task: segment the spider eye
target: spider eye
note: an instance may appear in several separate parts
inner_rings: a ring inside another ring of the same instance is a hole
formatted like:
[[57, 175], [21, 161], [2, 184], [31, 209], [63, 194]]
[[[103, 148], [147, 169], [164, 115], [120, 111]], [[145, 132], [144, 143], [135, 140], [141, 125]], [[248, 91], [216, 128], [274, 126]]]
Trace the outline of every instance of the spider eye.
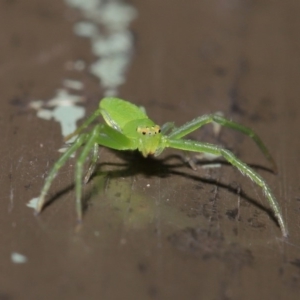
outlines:
[[138, 127], [136, 129], [137, 132], [143, 134], [143, 135], [147, 135], [152, 136], [157, 134], [161, 132], [161, 130], [159, 126], [157, 124], [156, 126], [152, 126]]

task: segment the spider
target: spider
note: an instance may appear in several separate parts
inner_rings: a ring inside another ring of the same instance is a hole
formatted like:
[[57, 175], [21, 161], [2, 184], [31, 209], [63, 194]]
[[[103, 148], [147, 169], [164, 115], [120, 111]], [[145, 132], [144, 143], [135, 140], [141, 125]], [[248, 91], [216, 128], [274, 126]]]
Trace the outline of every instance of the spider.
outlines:
[[[57, 161], [48, 175], [46, 179], [37, 203], [36, 214], [40, 213], [45, 203], [45, 197], [53, 181], [59, 170], [74, 153], [78, 148], [83, 147], [83, 148], [77, 160], [75, 174], [76, 208], [78, 222], [82, 221], [82, 205], [81, 201], [82, 191], [82, 182], [87, 183], [93, 172], [97, 163], [99, 146], [103, 146], [117, 150], [139, 150], [145, 158], [149, 155], [159, 156], [165, 148], [172, 148], [187, 151], [210, 154], [221, 156], [259, 186], [261, 187], [278, 222], [284, 237], [288, 237], [288, 231], [285, 223], [278, 203], [270, 188], [264, 179], [250, 167], [239, 159], [230, 151], [220, 146], [182, 138], [204, 125], [213, 122], [223, 126], [228, 127], [241, 132], [253, 139], [262, 152], [276, 170], [276, 165], [268, 150], [262, 141], [253, 130], [216, 114], [203, 115], [192, 120], [179, 127], [175, 127], [173, 122], [168, 122], [161, 127], [155, 124], [147, 115], [143, 107], [139, 107], [127, 101], [121, 99], [110, 97], [106, 97], [101, 100], [98, 108], [76, 131], [65, 138], [66, 141], [72, 137], [78, 135], [75, 141]], [[95, 125], [90, 132], [83, 131], [99, 116], [103, 116], [105, 123]], [[90, 153], [92, 152], [91, 162], [87, 174], [83, 181], [83, 166]]]

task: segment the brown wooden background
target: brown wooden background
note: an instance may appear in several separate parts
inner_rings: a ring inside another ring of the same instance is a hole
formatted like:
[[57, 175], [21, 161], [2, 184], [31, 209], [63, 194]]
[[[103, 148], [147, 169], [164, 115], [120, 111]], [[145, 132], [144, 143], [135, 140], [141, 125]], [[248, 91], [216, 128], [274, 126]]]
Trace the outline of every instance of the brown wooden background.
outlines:
[[[300, 283], [300, 173], [299, 169], [300, 145], [300, 38], [300, 2], [291, 0], [257, 1], [219, 0], [187, 1], [171, 0], [131, 1], [140, 15], [132, 25], [136, 40], [134, 57], [127, 74], [127, 80], [120, 90], [120, 97], [144, 106], [158, 124], [173, 120], [179, 125], [201, 114], [218, 111], [256, 130], [270, 148], [278, 164], [279, 174], [274, 175], [252, 141], [237, 133], [224, 129], [216, 139], [210, 126], [193, 134], [193, 138], [223, 144], [256, 169], [269, 183], [278, 199], [290, 232], [289, 239], [283, 240], [275, 221], [270, 217], [267, 203], [259, 188], [224, 162], [221, 168], [191, 170], [176, 157], [176, 151], [168, 151], [158, 159], [143, 159], [135, 153], [122, 154], [107, 150], [102, 151], [98, 173], [85, 188], [85, 198], [89, 198], [83, 226], [77, 234], [74, 230], [75, 222], [73, 179], [73, 160], [63, 169], [51, 189], [50, 195], [59, 194], [38, 218], [25, 204], [38, 195], [46, 172], [59, 156], [57, 150], [63, 143], [58, 123], [40, 120], [28, 104], [35, 99], [50, 99], [66, 77], [75, 78], [85, 83], [85, 106], [90, 113], [96, 108], [103, 94], [96, 79], [87, 72], [73, 72], [66, 69], [67, 61], [82, 59], [90, 63], [94, 60], [88, 40], [73, 35], [73, 23], [81, 17], [61, 1], [32, 0], [22, 1], [2, 0], [0, 4], [0, 124], [1, 131], [0, 156], [0, 299], [273, 299], [299, 299]], [[15, 252], [25, 255], [28, 262], [21, 264], [12, 263], [11, 255]]]

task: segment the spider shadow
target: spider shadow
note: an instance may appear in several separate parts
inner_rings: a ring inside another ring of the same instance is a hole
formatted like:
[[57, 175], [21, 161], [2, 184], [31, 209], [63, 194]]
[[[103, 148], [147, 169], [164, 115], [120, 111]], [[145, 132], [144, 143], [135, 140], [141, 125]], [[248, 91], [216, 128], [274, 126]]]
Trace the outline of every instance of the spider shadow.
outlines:
[[50, 194], [50, 196], [48, 200], [45, 203], [43, 207], [42, 211], [44, 210], [59, 198], [64, 195], [67, 194], [73, 190], [75, 186], [75, 184], [70, 184], [72, 185], [69, 185], [63, 189], [53, 194]]
[[[149, 178], [154, 177], [165, 178], [175, 175], [187, 178], [199, 184], [199, 182], [221, 188], [235, 195], [239, 196], [255, 207], [265, 212], [277, 225], [279, 228], [279, 224], [272, 210], [251, 197], [239, 187], [224, 183], [212, 178], [208, 178], [197, 174], [197, 170], [193, 170], [189, 167], [188, 163], [183, 161], [182, 156], [176, 154], [172, 154], [162, 158], [155, 158], [151, 156], [145, 158], [137, 151], [117, 151], [108, 149], [125, 162], [123, 163], [99, 163], [96, 168], [94, 174], [91, 176], [90, 181], [95, 177], [105, 174], [109, 179], [116, 179], [121, 177], [125, 178], [137, 176], [141, 174]], [[221, 159], [216, 159], [212, 161], [203, 160], [195, 162], [197, 166], [209, 165], [218, 163], [219, 164], [232, 167], [231, 164]], [[83, 198], [83, 212], [85, 213], [88, 207], [89, 202], [92, 196], [92, 191]], [[250, 167], [254, 169], [258, 169], [272, 173], [274, 172], [269, 168], [257, 165], [249, 164]], [[115, 170], [102, 171], [106, 166], [117, 167], [117, 169]], [[187, 172], [177, 170], [181, 168], [186, 168]], [[178, 163], [174, 162], [176, 160], [180, 161]], [[169, 161], [173, 161], [170, 164]]]
[[[169, 155], [163, 158], [155, 158], [151, 156], [144, 158], [138, 151], [117, 151], [109, 149], [110, 153], [111, 152], [125, 162], [123, 163], [107, 163], [105, 162], [97, 164], [94, 172], [89, 181], [90, 182], [96, 177], [101, 175], [111, 179], [116, 179], [121, 177], [125, 178], [137, 176], [141, 174], [149, 178], [154, 177], [166, 178], [175, 175], [187, 178], [199, 184], [199, 182], [221, 188], [235, 195], [240, 197], [257, 208], [263, 211], [279, 226], [278, 222], [271, 209], [268, 208], [258, 202], [238, 187], [223, 183], [218, 180], [201, 176], [195, 171], [185, 171], [177, 170], [181, 168], [191, 169], [186, 162], [182, 161], [182, 156], [174, 154]], [[62, 196], [68, 193], [74, 189], [75, 184], [70, 184], [70, 185], [51, 196], [49, 200], [45, 204], [44, 209], [45, 209]], [[90, 204], [93, 193], [93, 191], [90, 191], [82, 197], [82, 203], [83, 215], [85, 214]], [[217, 160], [209, 161], [202, 160], [195, 163], [199, 166], [219, 163], [226, 166], [232, 166], [227, 162], [220, 159], [215, 159]], [[261, 166], [251, 165], [250, 166], [256, 169], [260, 169], [266, 171], [273, 172], [269, 169]], [[101, 170], [106, 167], [115, 167], [115, 170]], [[178, 160], [178, 163], [174, 163], [174, 160]], [[172, 161], [172, 163], [167, 162]]]

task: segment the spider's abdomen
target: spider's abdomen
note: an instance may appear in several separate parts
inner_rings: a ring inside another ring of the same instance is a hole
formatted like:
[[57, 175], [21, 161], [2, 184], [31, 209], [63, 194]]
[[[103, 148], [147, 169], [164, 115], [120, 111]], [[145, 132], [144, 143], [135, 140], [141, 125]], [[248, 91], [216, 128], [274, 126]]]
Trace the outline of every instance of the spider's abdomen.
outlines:
[[119, 131], [122, 131], [128, 122], [133, 121], [139, 119], [147, 119], [148, 117], [142, 109], [135, 105], [131, 103], [118, 98], [108, 97], [100, 100], [100, 108], [102, 112], [102, 115], [108, 125]]

